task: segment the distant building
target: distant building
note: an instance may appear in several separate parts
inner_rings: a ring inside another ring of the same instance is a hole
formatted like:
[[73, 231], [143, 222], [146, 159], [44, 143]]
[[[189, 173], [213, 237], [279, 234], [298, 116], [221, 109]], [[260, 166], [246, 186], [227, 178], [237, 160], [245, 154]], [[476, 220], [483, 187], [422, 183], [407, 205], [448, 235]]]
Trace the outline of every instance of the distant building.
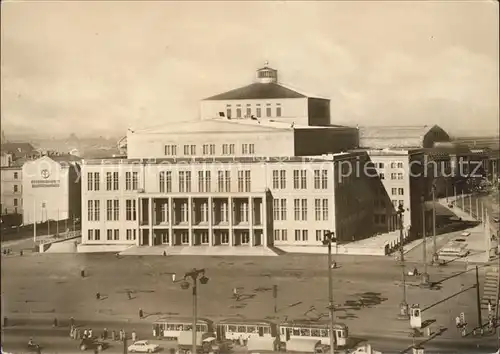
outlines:
[[80, 159], [72, 155], [54, 155], [56, 154], [25, 161], [22, 168], [23, 200], [23, 224], [30, 224], [34, 222], [43, 222], [51, 220], [79, 219], [81, 214], [81, 192], [80, 169]]
[[0, 214], [4, 215], [7, 214], [20, 214], [22, 211], [23, 198], [22, 200], [22, 164], [17, 161], [12, 161], [12, 155], [2, 153], [2, 165], [0, 169], [0, 195], [1, 199], [0, 206]]
[[14, 160], [15, 159], [22, 158], [27, 156], [35, 152], [35, 148], [29, 143], [21, 142], [7, 142], [9, 143], [5, 143], [1, 144], [0, 149], [1, 153], [7, 153], [12, 154]]

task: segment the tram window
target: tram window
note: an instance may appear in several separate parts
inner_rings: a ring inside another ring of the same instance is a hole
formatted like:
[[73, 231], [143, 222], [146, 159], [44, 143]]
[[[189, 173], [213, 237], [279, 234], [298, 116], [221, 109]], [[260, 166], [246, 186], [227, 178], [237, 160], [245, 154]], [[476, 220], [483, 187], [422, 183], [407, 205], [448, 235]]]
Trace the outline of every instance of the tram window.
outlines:
[[236, 332], [236, 326], [234, 325], [229, 325], [228, 327], [228, 331], [231, 332]]
[[167, 324], [166, 327], [167, 330], [172, 330], [170, 331], [175, 330], [176, 330], [176, 325], [172, 324]]
[[[182, 326], [181, 324], [180, 328], [181, 326], [181, 329], [179, 330], [190, 331], [192, 330], [192, 325], [186, 325]], [[183, 330], [182, 328], [183, 327]]]
[[311, 333], [310, 329], [301, 329], [301, 336], [310, 336], [311, 334]]
[[201, 325], [196, 325], [196, 331], [198, 332], [202, 332], [203, 330]]
[[285, 330], [282, 326], [281, 330], [281, 334], [283, 334], [284, 336], [285, 332]]
[[318, 329], [311, 329], [311, 336], [314, 337], [320, 337], [320, 330]]
[[328, 331], [324, 329], [321, 329], [320, 332], [320, 336], [323, 337], [328, 337]]
[[292, 333], [294, 336], [300, 336], [300, 329], [298, 328], [293, 328]]
[[255, 326], [247, 326], [247, 333], [258, 333], [257, 327]]
[[[265, 334], [269, 334], [270, 332], [270, 328], [268, 327], [263, 327], [263, 333]], [[283, 334], [283, 331], [282, 332]]]
[[246, 327], [244, 326], [238, 326], [237, 331], [239, 333], [246, 333]]
[[337, 338], [343, 338], [343, 331], [339, 330], [335, 332], [337, 332]]

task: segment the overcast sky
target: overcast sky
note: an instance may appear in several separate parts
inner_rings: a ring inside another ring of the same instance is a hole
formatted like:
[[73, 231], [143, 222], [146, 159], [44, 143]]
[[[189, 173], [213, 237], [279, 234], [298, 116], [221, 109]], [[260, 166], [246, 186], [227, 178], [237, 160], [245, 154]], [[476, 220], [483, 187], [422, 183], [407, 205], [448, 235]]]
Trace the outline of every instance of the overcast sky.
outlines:
[[198, 101], [203, 98], [252, 82], [255, 70], [266, 62], [279, 71], [280, 81], [303, 91], [331, 98], [332, 123], [355, 125], [399, 125], [438, 124], [452, 133], [498, 133], [499, 87], [498, 2], [475, 0], [468, 2], [395, 1], [245, 2], [228, 1], [214, 2], [123, 2], [115, 1], [3, 2], [1, 14], [1, 109], [2, 125], [8, 135], [15, 128], [51, 135], [124, 134], [127, 127], [137, 128], [171, 122], [199, 119]]

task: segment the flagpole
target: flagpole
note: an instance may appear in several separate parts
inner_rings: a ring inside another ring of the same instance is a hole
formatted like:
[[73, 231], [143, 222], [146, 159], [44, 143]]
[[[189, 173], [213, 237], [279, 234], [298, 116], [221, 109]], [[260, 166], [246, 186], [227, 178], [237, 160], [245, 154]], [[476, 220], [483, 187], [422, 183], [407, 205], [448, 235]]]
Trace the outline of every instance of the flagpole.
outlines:
[[59, 233], [59, 207], [57, 210], [56, 226], [56, 234], [58, 237]]
[[36, 243], [36, 201], [34, 197], [33, 199], [33, 218], [34, 216], [33, 225], [34, 225], [33, 228], [34, 231], [33, 236], [33, 242]]

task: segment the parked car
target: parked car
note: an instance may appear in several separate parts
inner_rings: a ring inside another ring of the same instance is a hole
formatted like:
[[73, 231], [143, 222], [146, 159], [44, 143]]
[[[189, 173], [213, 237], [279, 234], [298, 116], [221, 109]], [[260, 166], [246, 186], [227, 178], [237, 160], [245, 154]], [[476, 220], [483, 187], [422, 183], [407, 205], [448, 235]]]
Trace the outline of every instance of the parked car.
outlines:
[[84, 338], [80, 343], [80, 349], [81, 351], [92, 350], [96, 350], [100, 352], [109, 347], [109, 344], [92, 338]]
[[453, 241], [456, 242], [466, 242], [466, 239], [462, 238], [457, 238]]
[[134, 353], [136, 352], [141, 353], [152, 353], [156, 352], [160, 349], [159, 345], [155, 344], [151, 344], [146, 340], [140, 340], [142, 341], [137, 341], [128, 347], [128, 351]]

